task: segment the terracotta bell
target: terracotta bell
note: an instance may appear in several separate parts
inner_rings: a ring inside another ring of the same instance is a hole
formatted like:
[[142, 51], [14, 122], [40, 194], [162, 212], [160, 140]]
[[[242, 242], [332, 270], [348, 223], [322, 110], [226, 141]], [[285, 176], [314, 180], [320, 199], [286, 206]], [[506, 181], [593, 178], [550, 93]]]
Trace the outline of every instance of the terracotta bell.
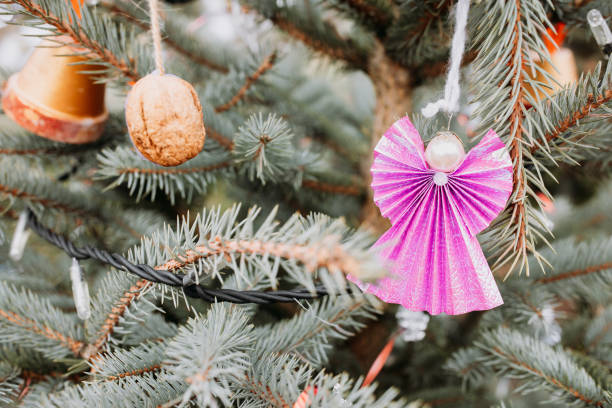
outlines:
[[81, 73], [83, 71], [99, 70], [101, 66], [81, 63], [88, 60], [82, 56], [64, 56], [84, 51], [77, 47], [69, 45], [58, 47], [56, 43], [43, 44], [44, 48], [37, 48], [31, 56], [22, 70], [10, 77], [3, 91], [2, 106], [7, 115], [24, 128], [40, 136], [56, 141], [75, 144], [92, 142], [99, 138], [103, 130], [108, 114], [104, 103], [105, 93], [105, 84], [96, 83], [92, 75]]
[[537, 69], [534, 76], [532, 70], [528, 70], [530, 78], [548, 86], [540, 86], [537, 92], [527, 82], [525, 85], [525, 91], [540, 100], [557, 92], [568, 84], [577, 81], [578, 77], [578, 72], [576, 63], [573, 52], [568, 48], [561, 46], [566, 35], [565, 23], [556, 23], [555, 30], [547, 29], [547, 33], [552, 39], [545, 37], [543, 39], [550, 54], [551, 63], [537, 60], [536, 64], [539, 68], [549, 74], [554, 80], [553, 82]]

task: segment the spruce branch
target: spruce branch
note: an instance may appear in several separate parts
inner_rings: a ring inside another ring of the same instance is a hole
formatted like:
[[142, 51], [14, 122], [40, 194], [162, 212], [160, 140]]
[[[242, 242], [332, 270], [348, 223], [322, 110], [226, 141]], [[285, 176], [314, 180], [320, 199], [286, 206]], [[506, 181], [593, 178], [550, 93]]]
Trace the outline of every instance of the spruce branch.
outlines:
[[[604, 94], [596, 97], [592, 95], [588, 95], [586, 102], [579, 110], [570, 114], [557, 126], [546, 134], [546, 142], [550, 142], [557, 138], [562, 134], [578, 124], [579, 121], [590, 115], [595, 110], [606, 104], [612, 100], [612, 90], [607, 89]], [[532, 153], [533, 153], [539, 149], [541, 145], [534, 145], [531, 149]]]
[[[310, 3], [306, 6], [301, 4], [289, 5], [276, 4], [260, 0], [243, 0], [243, 10], [254, 10], [272, 22], [281, 30], [313, 50], [328, 56], [335, 60], [341, 60], [358, 67], [362, 67], [371, 46], [371, 39], [364, 33], [353, 33], [354, 37], [343, 38], [332, 24], [321, 16], [321, 10]], [[362, 41], [356, 41], [359, 34], [367, 37]], [[308, 10], [303, 10], [303, 7], [308, 7]]]
[[278, 408], [289, 408], [296, 401], [301, 391], [301, 387], [309, 380], [313, 371], [309, 366], [293, 356], [285, 354], [278, 355], [274, 353], [269, 353], [252, 358], [252, 363], [242, 382], [238, 383], [236, 389], [237, 399], [247, 406], [255, 408], [273, 407]]
[[357, 12], [361, 16], [372, 23], [379, 30], [384, 31], [385, 27], [393, 20], [393, 3], [389, 0], [338, 0], [339, 5], [344, 3]]
[[212, 306], [205, 318], [190, 319], [179, 331], [177, 335], [169, 344], [166, 350], [164, 364], [168, 369], [171, 378], [184, 381], [189, 385], [182, 398], [183, 405], [194, 398], [200, 406], [217, 406], [217, 400], [225, 406], [231, 406], [233, 397], [230, 387], [230, 383], [245, 377], [250, 361], [248, 351], [254, 339], [248, 317], [241, 311], [236, 309], [232, 310], [225, 305], [216, 304]]
[[584, 369], [577, 365], [572, 356], [559, 347], [550, 347], [522, 333], [506, 328], [501, 328], [487, 333], [475, 345], [486, 353], [486, 360], [482, 360], [500, 374], [513, 377], [521, 381], [518, 391], [524, 393], [529, 393], [544, 388], [551, 392], [551, 401], [556, 401], [583, 406], [598, 407], [604, 407], [611, 403], [610, 395], [600, 388], [594, 380]]
[[444, 365], [445, 369], [452, 372], [462, 379], [462, 387], [464, 390], [468, 388], [475, 389], [485, 383], [494, 373], [490, 367], [481, 363], [485, 356], [483, 351], [475, 347], [469, 347], [455, 351]]
[[609, 131], [611, 127], [609, 122], [612, 96], [612, 64], [607, 63], [606, 71], [602, 73], [600, 64], [591, 72], [582, 76], [576, 83], [570, 85], [551, 96], [549, 102], [540, 108], [544, 110], [540, 112], [529, 109], [526, 114], [526, 118], [536, 136], [530, 149], [529, 161], [538, 169], [543, 172], [548, 172], [543, 163], [550, 160], [554, 162], [562, 160], [574, 165], [587, 157], [593, 161], [595, 152], [600, 148], [605, 158], [605, 150], [610, 143]]
[[349, 185], [340, 185], [334, 184], [313, 180], [303, 180], [302, 187], [323, 192], [328, 193], [343, 195], [359, 196], [363, 194], [363, 189], [360, 187]]
[[451, 0], [438, 0], [416, 1], [412, 0], [403, 2], [399, 9], [399, 16], [396, 22], [388, 30], [385, 47], [390, 57], [401, 64], [408, 67], [414, 67], [418, 65], [428, 64], [446, 59], [450, 38], [448, 34], [451, 30], [448, 20], [448, 14], [453, 4]]
[[550, 26], [542, 3], [522, 0], [507, 1], [485, 3], [474, 25], [474, 42], [478, 55], [475, 60], [475, 76], [479, 82], [475, 98], [480, 105], [476, 114], [482, 117], [482, 130], [494, 129], [506, 143], [513, 162], [513, 180], [514, 188], [507, 208], [489, 228], [492, 238], [487, 246], [495, 260], [493, 269], [507, 268], [507, 276], [517, 268], [520, 274], [524, 269], [529, 275], [529, 264], [526, 259], [531, 252], [541, 265], [547, 262], [537, 251], [539, 241], [546, 241], [544, 234], [548, 231], [541, 217], [533, 206], [539, 203], [535, 187], [546, 192], [539, 167], [534, 170], [527, 167], [527, 161], [530, 156], [530, 147], [534, 145], [537, 135], [532, 132], [533, 118], [526, 117], [527, 105], [540, 114], [544, 111], [544, 101], [537, 99], [527, 91], [527, 85], [539, 93], [544, 84], [530, 78], [529, 73], [536, 69], [534, 58], [549, 62], [550, 57], [541, 37], [546, 27]]
[[19, 369], [1, 360], [0, 365], [0, 403], [5, 404], [8, 406], [20, 397], [22, 387]]
[[63, 407], [82, 406], [97, 406], [119, 408], [129, 408], [145, 406], [159, 407], [166, 402], [180, 397], [185, 390], [185, 385], [180, 381], [169, 379], [164, 371], [146, 373], [140, 376], [128, 376], [119, 381], [108, 381], [89, 383], [81, 383], [77, 385], [68, 385], [64, 387], [56, 387], [48, 390], [40, 396], [36, 406]]
[[[103, 61], [117, 70], [125, 77], [136, 82], [140, 77], [139, 72], [135, 69], [130, 60], [117, 55], [105, 44], [95, 40], [96, 36], [87, 28], [89, 23], [94, 23], [95, 18], [85, 7], [81, 9], [82, 16], [79, 18], [69, 2], [50, 2], [46, 0], [35, 1], [31, 0], [14, 0], [14, 2], [22, 7], [25, 14], [53, 27], [57, 33], [68, 35], [74, 43], [83, 47], [89, 51], [89, 57], [95, 60]], [[106, 34], [111, 36], [119, 34], [111, 29], [106, 29]], [[112, 27], [112, 23], [107, 20], [101, 23], [108, 28]], [[12, 2], [3, 0], [0, 4], [7, 5]], [[125, 44], [125, 38], [116, 43]], [[123, 31], [122, 35], [128, 35]]]
[[276, 209], [263, 219], [256, 230], [253, 224], [259, 219], [260, 209], [251, 208], [245, 218], [239, 219], [240, 206], [234, 206], [222, 213], [219, 209], [205, 210], [191, 222], [188, 217], [180, 220], [175, 228], [168, 227], [165, 232], [144, 239], [142, 245], [134, 251], [133, 257], [139, 262], [147, 262], [159, 269], [174, 271], [185, 270], [196, 280], [207, 278], [223, 279], [220, 271], [227, 267], [239, 276], [244, 275], [244, 263], [251, 264], [263, 273], [272, 287], [277, 287], [279, 270], [285, 270], [292, 279], [309, 289], [315, 289], [314, 280], [319, 277], [330, 291], [341, 293], [346, 290], [345, 273], [368, 280], [382, 273], [375, 253], [368, 249], [372, 239], [362, 231], [353, 232], [347, 228], [341, 220], [333, 220], [317, 214], [306, 218], [296, 214], [282, 225], [275, 221]]
[[10, 208], [18, 201], [37, 210], [44, 208], [54, 209], [64, 213], [80, 216], [100, 217], [98, 209], [87, 200], [85, 194], [78, 193], [73, 189], [61, 186], [46, 177], [39, 171], [29, 166], [27, 161], [16, 158], [1, 158], [0, 162], [4, 166], [10, 167], [14, 171], [3, 171], [0, 175], [0, 194], [6, 203], [5, 208]]
[[[407, 407], [406, 401], [397, 398], [398, 390], [394, 388], [389, 388], [384, 392], [375, 396], [376, 385], [363, 386], [361, 378], [355, 381], [349, 378], [348, 374], [344, 373], [333, 376], [321, 371], [313, 380], [308, 382], [306, 386], [310, 386], [308, 395], [311, 402], [312, 406], [341, 406], [345, 405], [357, 408], [392, 408]], [[317, 392], [313, 392], [316, 388]]]
[[184, 164], [171, 168], [164, 167], [154, 164], [140, 156], [130, 146], [121, 146], [104, 149], [98, 156], [99, 167], [96, 172], [95, 178], [100, 180], [113, 179], [107, 188], [113, 188], [126, 183], [131, 195], [135, 195], [138, 201], [148, 195], [153, 202], [161, 190], [173, 204], [178, 196], [190, 202], [195, 195], [205, 194], [210, 185], [220, 178], [231, 178], [243, 173], [253, 181], [256, 177], [263, 184], [270, 182], [280, 186], [290, 185], [295, 191], [302, 187], [330, 194], [359, 196], [364, 188], [360, 185], [347, 183], [345, 175], [339, 173], [332, 179], [325, 180], [334, 170], [323, 165], [324, 157], [304, 150], [298, 150], [293, 146], [295, 136], [283, 119], [273, 114], [266, 116], [252, 114], [239, 129], [234, 141], [214, 131], [215, 140], [219, 140], [219, 146], [210, 145], [195, 158]]
[[252, 115], [240, 129], [234, 141], [233, 150], [235, 161], [241, 165], [241, 169], [252, 181], [256, 176], [264, 185], [268, 179], [273, 181], [285, 178], [295, 163], [294, 157], [295, 153], [293, 142], [294, 135], [284, 120], [271, 113], [266, 119], [261, 113], [257, 115]]
[[93, 360], [102, 349], [112, 334], [120, 320], [133, 302], [138, 299], [149, 286], [150, 282], [143, 279], [140, 279], [123, 294], [112, 306], [110, 312], [98, 332], [98, 336], [87, 349], [87, 355], [83, 357], [89, 360]]
[[307, 309], [288, 320], [256, 328], [255, 335], [259, 339], [255, 347], [257, 354], [273, 353], [291, 355], [314, 368], [319, 367], [326, 363], [329, 353], [333, 347], [333, 343], [347, 338], [365, 326], [365, 321], [375, 317], [376, 310], [366, 298], [346, 302], [339, 300], [326, 300], [310, 305]]
[[[598, 358], [605, 364], [609, 365], [612, 360], [612, 307], [609, 306], [590, 322], [584, 334], [584, 348], [586, 352], [596, 358]], [[612, 379], [612, 373], [610, 373], [611, 377]]]
[[[545, 290], [554, 293], [564, 299], [577, 297], [591, 303], [608, 304], [612, 287], [612, 238], [604, 237], [581, 242], [577, 242], [575, 238], [571, 237], [554, 243], [551, 249], [543, 249], [543, 255], [551, 259], [551, 269], [546, 276], [531, 279]], [[534, 268], [538, 260], [531, 258], [530, 262]]]
[[552, 276], [539, 278], [535, 281], [538, 283], [545, 284], [555, 282], [562, 280], [575, 278], [612, 269], [612, 261], [607, 263], [597, 265], [593, 265], [583, 269], [572, 270], [570, 271]]
[[[69, 255], [77, 260], [88, 259], [94, 259], [110, 265], [118, 269], [128, 272], [152, 282], [164, 284], [164, 291], [169, 287], [182, 287], [184, 296], [202, 299], [208, 302], [254, 303], [261, 304], [285, 302], [293, 302], [300, 299], [311, 299], [316, 297], [330, 295], [329, 291], [323, 286], [316, 286], [312, 288], [302, 288], [295, 290], [279, 290], [272, 292], [254, 290], [240, 291], [229, 289], [216, 289], [208, 288], [193, 282], [192, 277], [187, 275], [174, 273], [167, 270], [157, 270], [141, 262], [137, 265], [121, 255], [89, 246], [77, 247], [65, 237], [43, 226], [35, 217], [32, 212], [28, 210], [28, 226], [44, 239], [62, 249]], [[348, 294], [351, 289], [340, 285], [339, 290], [342, 294]], [[322, 281], [329, 280], [329, 275], [322, 274]], [[174, 300], [178, 302], [178, 297], [173, 296]], [[178, 292], [172, 292], [174, 296]]]
[[0, 333], [0, 343], [18, 343], [23, 346], [35, 349], [50, 359], [65, 358], [71, 356], [79, 356], [84, 344], [80, 339], [81, 335], [80, 329], [76, 326], [73, 319], [52, 306], [49, 302], [25, 290], [18, 290], [0, 281]]
[[113, 179], [108, 188], [112, 188], [125, 183], [131, 194], [136, 196], [137, 201], [149, 195], [153, 202], [160, 190], [174, 203], [178, 195], [182, 198], [190, 201], [195, 193], [202, 194], [206, 192], [208, 185], [215, 181], [219, 176], [230, 176], [233, 169], [233, 164], [228, 153], [218, 150], [204, 151], [195, 158], [184, 164], [170, 168], [159, 166], [139, 156], [130, 146], [119, 146], [113, 149], [104, 149], [98, 156], [99, 166], [95, 178], [100, 180]]
[[234, 147], [234, 143], [233, 140], [218, 132], [211, 128], [206, 127], [206, 133], [208, 137], [210, 137], [217, 142], [220, 146], [229, 151], [232, 151]]
[[75, 155], [80, 158], [104, 146], [114, 142], [117, 138], [117, 134], [121, 133], [119, 121], [124, 121], [112, 113], [100, 139], [94, 142], [85, 144], [69, 144], [50, 140], [31, 133], [27, 131], [3, 114], [0, 114], [0, 155], [11, 156], [58, 157]]
[[[600, 360], [575, 350], [567, 350], [574, 359], [595, 381], [603, 390], [608, 390], [612, 389], [612, 372], [609, 367], [609, 362], [605, 362], [605, 358]], [[607, 357], [611, 354], [608, 352]]]
[[[524, 75], [521, 69], [516, 68], [516, 73], [511, 79], [511, 85], [513, 90], [508, 97], [514, 101], [510, 118], [511, 125], [510, 132], [510, 155], [513, 161], [513, 183], [514, 187], [512, 200], [513, 204], [512, 214], [513, 222], [516, 226], [516, 243], [514, 249], [522, 258], [526, 258], [527, 245], [525, 241], [527, 232], [525, 206], [524, 202], [525, 198], [525, 182], [524, 167], [522, 149], [522, 136], [524, 132], [523, 121], [523, 109]], [[516, 19], [514, 23], [514, 41], [511, 47], [511, 54], [509, 58], [515, 66], [520, 67], [523, 63], [523, 50], [521, 46], [519, 34], [521, 30], [521, 5], [520, 0], [516, 0]]]
[[146, 373], [156, 372], [161, 370], [161, 365], [157, 364], [151, 366], [142, 368], [121, 373], [119, 373], [116, 375], [107, 377], [107, 381], [114, 381], [122, 379], [126, 377], [135, 376], [140, 376]]
[[161, 364], [164, 352], [167, 345], [163, 342], [145, 342], [147, 343], [126, 349], [116, 349], [104, 354], [99, 355], [93, 360], [89, 362], [91, 369], [92, 377], [94, 381], [119, 381], [127, 377], [137, 376], [141, 376], [147, 373], [159, 372], [162, 368]]
[[[178, 27], [172, 18], [165, 21], [163, 41], [178, 53], [190, 60], [206, 68], [223, 73], [228, 73], [228, 68], [213, 61], [205, 56], [200, 47], [188, 46], [194, 40], [192, 36], [184, 33], [184, 26]], [[120, 17], [136, 25], [141, 29], [145, 31], [149, 31], [148, 16], [143, 12], [141, 7], [137, 7], [127, 2], [102, 1], [97, 5], [104, 8], [111, 13]]]
[[277, 57], [276, 51], [266, 57], [261, 63], [254, 73], [248, 76], [247, 77], [243, 85], [230, 100], [223, 104], [215, 107], [215, 112], [218, 113], [224, 112], [235, 106], [238, 102], [244, 98], [248, 90], [256, 83], [258, 79], [273, 67]]

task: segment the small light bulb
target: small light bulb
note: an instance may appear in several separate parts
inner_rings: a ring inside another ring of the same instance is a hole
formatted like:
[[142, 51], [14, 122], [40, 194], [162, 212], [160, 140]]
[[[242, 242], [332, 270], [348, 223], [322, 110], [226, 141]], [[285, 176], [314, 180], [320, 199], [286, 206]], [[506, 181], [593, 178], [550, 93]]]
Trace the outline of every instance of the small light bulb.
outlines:
[[608, 54], [612, 52], [612, 33], [608, 25], [599, 10], [595, 9], [591, 9], [587, 14], [587, 20], [594, 37], [599, 46], [603, 49], [604, 53]]
[[27, 223], [27, 212], [23, 211], [20, 215], [18, 220], [10, 247], [9, 252], [9, 257], [14, 261], [19, 261], [23, 256], [24, 250], [27, 243], [30, 232], [30, 230], [26, 229]]
[[73, 297], [77, 314], [80, 319], [85, 320], [89, 318], [91, 314], [89, 290], [87, 283], [83, 281], [82, 270], [78, 261], [76, 258], [72, 258], [72, 262], [70, 268], [70, 274], [73, 292]]

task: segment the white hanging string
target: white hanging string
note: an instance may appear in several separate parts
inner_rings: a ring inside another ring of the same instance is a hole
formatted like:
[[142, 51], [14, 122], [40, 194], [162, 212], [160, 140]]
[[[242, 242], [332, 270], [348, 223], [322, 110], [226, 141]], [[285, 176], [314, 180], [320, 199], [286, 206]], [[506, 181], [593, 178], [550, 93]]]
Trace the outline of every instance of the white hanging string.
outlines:
[[467, 19], [470, 5], [470, 0], [458, 0], [455, 13], [455, 28], [451, 45], [449, 69], [444, 91], [444, 98], [434, 102], [430, 103], [421, 110], [421, 113], [428, 118], [433, 116], [441, 110], [450, 113], [458, 111], [459, 107], [460, 86], [459, 85], [461, 62], [465, 48]]
[[30, 234], [30, 230], [26, 229], [27, 219], [27, 214], [24, 210], [20, 215], [14, 232], [9, 251], [9, 257], [14, 261], [19, 261], [23, 256], [24, 251], [28, 238]]

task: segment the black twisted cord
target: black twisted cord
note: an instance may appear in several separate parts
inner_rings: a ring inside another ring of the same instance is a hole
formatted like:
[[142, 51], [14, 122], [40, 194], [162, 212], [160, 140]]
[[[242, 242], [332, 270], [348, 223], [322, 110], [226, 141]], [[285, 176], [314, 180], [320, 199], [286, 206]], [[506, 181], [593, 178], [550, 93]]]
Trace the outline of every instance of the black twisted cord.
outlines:
[[259, 304], [279, 303], [292, 302], [296, 300], [311, 299], [328, 295], [327, 290], [322, 286], [316, 286], [314, 293], [305, 288], [292, 290], [266, 291], [243, 291], [228, 289], [212, 289], [193, 283], [184, 284], [185, 275], [164, 270], [157, 270], [148, 265], [132, 263], [120, 254], [110, 252], [87, 245], [82, 247], [77, 247], [65, 237], [54, 232], [41, 224], [29, 207], [26, 211], [28, 227], [40, 236], [52, 244], [60, 248], [70, 256], [79, 260], [94, 259], [118, 269], [131, 273], [145, 280], [175, 287], [182, 287], [185, 294], [189, 297], [202, 299], [208, 302], [228, 302], [240, 304], [252, 303]]

